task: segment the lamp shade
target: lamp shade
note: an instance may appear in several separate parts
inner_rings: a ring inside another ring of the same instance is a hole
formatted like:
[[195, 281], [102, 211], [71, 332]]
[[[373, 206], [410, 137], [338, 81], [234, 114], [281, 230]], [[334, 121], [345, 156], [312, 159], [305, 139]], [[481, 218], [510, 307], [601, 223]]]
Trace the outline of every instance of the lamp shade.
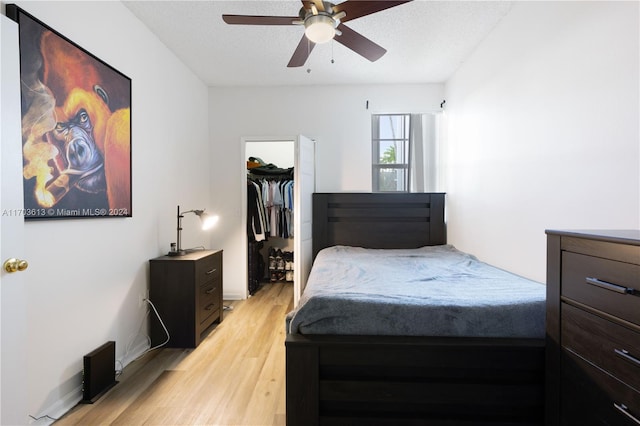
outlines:
[[206, 212], [202, 211], [195, 211], [196, 215], [198, 215], [202, 223], [202, 230], [206, 230], [210, 229], [215, 226], [219, 219], [220, 218], [216, 215], [212, 215]]
[[314, 43], [319, 44], [328, 42], [335, 36], [336, 32], [334, 24], [336, 22], [329, 16], [320, 14], [318, 15], [310, 16], [305, 21], [305, 34], [308, 39]]

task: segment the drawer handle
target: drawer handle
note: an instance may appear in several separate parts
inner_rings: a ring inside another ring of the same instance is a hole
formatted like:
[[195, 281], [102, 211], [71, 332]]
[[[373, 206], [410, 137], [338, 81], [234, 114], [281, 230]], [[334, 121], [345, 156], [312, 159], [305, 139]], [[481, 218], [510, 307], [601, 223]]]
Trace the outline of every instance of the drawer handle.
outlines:
[[206, 294], [212, 294], [216, 289], [216, 287], [213, 287], [205, 291]]
[[615, 284], [611, 283], [591, 277], [586, 277], [586, 283], [592, 285], [608, 290], [623, 294], [635, 294], [636, 290], [632, 288], [629, 288]]
[[627, 407], [623, 404], [619, 404], [615, 403], [613, 404], [615, 408], [626, 416], [637, 424], [639, 424], [640, 426], [640, 420], [628, 411], [628, 407]]
[[637, 358], [631, 355], [627, 350], [621, 349], [614, 349], [614, 352], [619, 356], [626, 360], [631, 362], [637, 365], [638, 366], [640, 366], [640, 359]]
[[208, 305], [207, 305], [204, 309], [208, 311], [213, 309], [214, 308], [214, 304], [210, 304]]
[[207, 275], [209, 275], [213, 273], [218, 269], [214, 268], [210, 270], [205, 273]]

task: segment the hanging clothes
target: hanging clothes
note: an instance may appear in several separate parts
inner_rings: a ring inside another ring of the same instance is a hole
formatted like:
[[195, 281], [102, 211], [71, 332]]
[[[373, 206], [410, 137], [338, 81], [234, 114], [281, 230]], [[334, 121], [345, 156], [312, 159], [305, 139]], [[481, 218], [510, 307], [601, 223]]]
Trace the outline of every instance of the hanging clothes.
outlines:
[[293, 192], [294, 182], [291, 177], [293, 169], [286, 169], [287, 173], [282, 176], [274, 175], [260, 175], [248, 174], [248, 219], [247, 233], [257, 241], [267, 240], [269, 236], [274, 237], [293, 238]]
[[[248, 247], [248, 291], [251, 296], [259, 289], [265, 275], [267, 264], [260, 251], [264, 246], [263, 242], [271, 237], [278, 237], [289, 238], [293, 237], [293, 168], [285, 169], [278, 168], [272, 164], [265, 164], [259, 159], [250, 158], [251, 162], [261, 164], [258, 168], [252, 165], [247, 174], [247, 225]], [[285, 252], [290, 260], [288, 270], [284, 261], [283, 267], [277, 270], [269, 271], [282, 274], [281, 280], [293, 281], [293, 252]]]
[[260, 251], [264, 244], [263, 242], [249, 241], [248, 246], [248, 291], [251, 296], [260, 288], [260, 285], [264, 278], [265, 274], [265, 261]]
[[264, 205], [262, 197], [262, 189], [259, 184], [250, 180], [247, 180], [247, 234], [251, 241], [262, 241], [266, 239], [267, 226], [264, 211]]

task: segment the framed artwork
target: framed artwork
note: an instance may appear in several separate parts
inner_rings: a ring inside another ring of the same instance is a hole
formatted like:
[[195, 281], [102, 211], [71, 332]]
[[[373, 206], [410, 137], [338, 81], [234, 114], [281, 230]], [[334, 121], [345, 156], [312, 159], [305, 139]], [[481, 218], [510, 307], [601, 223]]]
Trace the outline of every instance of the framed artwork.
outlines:
[[6, 5], [6, 15], [19, 24], [23, 172], [24, 186], [24, 218], [31, 219], [108, 217], [132, 217], [131, 142], [131, 79], [82, 48], [15, 5]]

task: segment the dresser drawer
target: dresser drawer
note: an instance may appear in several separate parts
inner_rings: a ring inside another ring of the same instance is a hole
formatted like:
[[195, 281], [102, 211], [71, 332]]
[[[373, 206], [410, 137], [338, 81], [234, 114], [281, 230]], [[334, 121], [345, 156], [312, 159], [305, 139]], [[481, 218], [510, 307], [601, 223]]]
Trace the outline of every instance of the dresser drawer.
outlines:
[[561, 314], [563, 319], [562, 324], [561, 337], [563, 347], [574, 352], [636, 389], [640, 389], [640, 333], [627, 328], [580, 309], [563, 303]]
[[569, 252], [562, 252], [562, 282], [561, 295], [595, 308], [622, 319], [640, 325], [640, 266], [638, 265], [621, 262]]
[[213, 280], [201, 286], [199, 290], [199, 306], [202, 310], [206, 308], [213, 304], [215, 308], [219, 307], [220, 302], [221, 280]]
[[220, 300], [221, 298], [220, 293], [222, 290], [221, 280], [214, 280], [200, 286], [198, 297], [198, 323], [205, 328], [209, 326], [220, 314]]
[[215, 308], [213, 304], [211, 304], [202, 309], [199, 318], [200, 320], [198, 326], [198, 332], [201, 333], [207, 329], [210, 325], [214, 323], [216, 319], [220, 316], [220, 308]]
[[561, 403], [561, 424], [566, 425], [601, 425], [638, 426], [640, 422], [640, 393], [570, 352], [564, 351], [562, 363]]
[[221, 256], [217, 254], [213, 254], [197, 261], [195, 266], [196, 282], [197, 285], [201, 285], [210, 280], [220, 278], [222, 270], [221, 266]]

